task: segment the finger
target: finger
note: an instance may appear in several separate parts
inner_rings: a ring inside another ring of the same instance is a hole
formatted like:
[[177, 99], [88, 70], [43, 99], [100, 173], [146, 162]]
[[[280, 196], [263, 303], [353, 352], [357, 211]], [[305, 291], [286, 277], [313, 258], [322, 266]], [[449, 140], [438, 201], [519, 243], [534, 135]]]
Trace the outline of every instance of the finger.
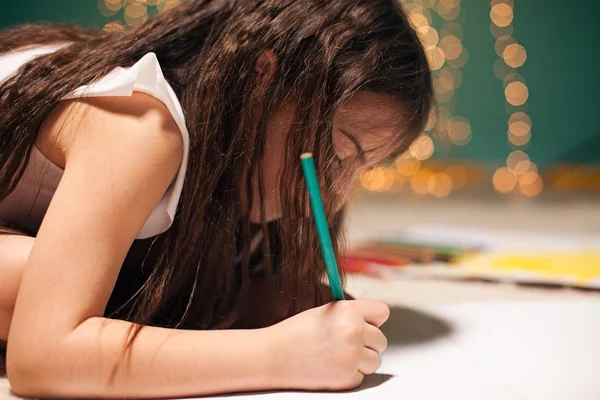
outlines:
[[379, 353], [381, 353], [387, 348], [388, 342], [386, 337], [380, 329], [374, 326], [369, 324], [365, 324], [364, 333], [364, 346]]
[[390, 313], [389, 307], [384, 303], [378, 301], [372, 300], [356, 300], [351, 302], [354, 308], [363, 318], [366, 322], [379, 328], [389, 317]]
[[362, 383], [364, 379], [364, 374], [359, 371], [357, 371], [354, 376], [351, 383], [348, 388], [349, 389], [353, 389], [360, 386]]
[[380, 354], [373, 350], [365, 348], [363, 354], [358, 363], [358, 368], [361, 373], [365, 375], [369, 375], [375, 373], [379, 369], [381, 365], [381, 361]]

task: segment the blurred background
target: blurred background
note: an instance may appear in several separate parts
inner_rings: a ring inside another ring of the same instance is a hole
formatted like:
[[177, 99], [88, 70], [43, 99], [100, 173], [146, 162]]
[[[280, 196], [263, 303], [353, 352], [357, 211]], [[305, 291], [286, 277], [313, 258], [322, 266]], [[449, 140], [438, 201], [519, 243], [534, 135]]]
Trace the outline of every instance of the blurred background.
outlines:
[[[600, 86], [597, 69], [599, 58], [597, 41], [600, 37], [600, 2], [589, 0], [568, 3], [557, 0], [403, 0], [404, 5], [427, 50], [434, 78], [438, 107], [431, 115], [426, 130], [406, 153], [393, 162], [363, 173], [351, 204], [348, 235], [351, 248], [363, 248], [355, 258], [361, 262], [347, 265], [349, 270], [377, 275], [364, 264], [430, 265], [432, 260], [409, 257], [414, 246], [446, 244], [465, 250], [499, 251], [493, 244], [504, 243], [503, 253], [518, 247], [519, 254], [544, 250], [535, 263], [530, 259], [509, 261], [508, 276], [520, 282], [528, 280], [578, 287], [600, 287], [600, 147], [600, 120], [596, 116]], [[182, 0], [5, 0], [1, 6], [0, 29], [27, 22], [46, 21], [77, 24], [110, 31], [123, 31], [143, 23], [154, 15], [178, 4]], [[394, 252], [410, 241], [408, 252], [392, 255], [376, 241], [382, 238], [395, 242]], [[545, 272], [543, 279], [523, 278], [522, 270]], [[410, 287], [417, 298], [422, 292], [413, 281]], [[497, 265], [487, 260], [479, 260], [480, 265]], [[569, 253], [547, 253], [558, 248]], [[379, 245], [364, 250], [365, 243]], [[483, 244], [473, 240], [486, 237]], [[419, 300], [430, 301], [431, 296]]]
[[[413, 25], [418, 29], [430, 57], [439, 105], [436, 116], [432, 115], [426, 134], [396, 164], [375, 169], [362, 177], [361, 186], [366, 191], [396, 193], [400, 196], [425, 196], [444, 198], [466, 193], [475, 194], [494, 192], [504, 198], [540, 196], [544, 193], [559, 195], [597, 195], [600, 191], [600, 121], [596, 116], [600, 83], [597, 72], [599, 25], [595, 19], [600, 13], [600, 3], [590, 0], [578, 0], [576, 7], [557, 0], [514, 1], [510, 0], [404, 0]], [[49, 21], [78, 24], [105, 30], [124, 30], [142, 23], [164, 9], [177, 4], [180, 0], [23, 0], [3, 2], [0, 15], [0, 28], [26, 22]]]

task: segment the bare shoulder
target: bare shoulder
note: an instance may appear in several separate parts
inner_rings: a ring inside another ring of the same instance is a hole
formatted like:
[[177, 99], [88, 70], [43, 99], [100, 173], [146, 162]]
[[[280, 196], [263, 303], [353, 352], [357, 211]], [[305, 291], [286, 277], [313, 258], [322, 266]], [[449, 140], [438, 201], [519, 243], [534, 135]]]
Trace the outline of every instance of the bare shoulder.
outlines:
[[181, 133], [171, 114], [165, 105], [154, 97], [140, 92], [135, 92], [131, 97], [99, 97], [62, 101], [46, 120], [41, 129], [36, 142], [37, 147], [54, 163], [64, 168], [68, 162], [69, 155], [77, 148], [96, 146], [96, 150], [116, 145], [130, 147], [132, 151], [144, 149], [154, 149], [149, 156], [156, 156], [155, 162], [173, 163], [179, 165], [182, 156], [183, 146]]

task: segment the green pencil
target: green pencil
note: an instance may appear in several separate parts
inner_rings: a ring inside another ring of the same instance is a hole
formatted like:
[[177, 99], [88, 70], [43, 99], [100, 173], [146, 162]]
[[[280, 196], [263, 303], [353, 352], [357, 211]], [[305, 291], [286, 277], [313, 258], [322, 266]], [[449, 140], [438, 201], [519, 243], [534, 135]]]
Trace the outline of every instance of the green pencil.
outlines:
[[301, 160], [310, 200], [320, 242], [321, 248], [325, 263], [328, 277], [334, 301], [344, 300], [344, 295], [339, 274], [331, 240], [329, 229], [325, 214], [313, 160], [312, 153], [305, 153], [301, 155]]

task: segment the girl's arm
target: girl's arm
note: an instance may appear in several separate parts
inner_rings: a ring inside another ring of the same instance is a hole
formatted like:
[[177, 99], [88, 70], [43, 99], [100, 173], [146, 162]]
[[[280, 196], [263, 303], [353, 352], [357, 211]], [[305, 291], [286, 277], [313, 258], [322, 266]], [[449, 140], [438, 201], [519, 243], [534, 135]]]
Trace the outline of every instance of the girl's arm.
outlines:
[[44, 127], [42, 136], [58, 138], [57, 146], [65, 149], [65, 172], [40, 229], [24, 271], [8, 340], [7, 366], [10, 383], [16, 394], [34, 397], [174, 397], [277, 387], [274, 356], [268, 331], [184, 331], [147, 327], [142, 330], [111, 383], [110, 377], [121, 353], [130, 323], [102, 318], [123, 261], [135, 237], [175, 176], [181, 160], [181, 136], [164, 106], [149, 96], [137, 94], [130, 98], [108, 98], [66, 103], [60, 106]]

